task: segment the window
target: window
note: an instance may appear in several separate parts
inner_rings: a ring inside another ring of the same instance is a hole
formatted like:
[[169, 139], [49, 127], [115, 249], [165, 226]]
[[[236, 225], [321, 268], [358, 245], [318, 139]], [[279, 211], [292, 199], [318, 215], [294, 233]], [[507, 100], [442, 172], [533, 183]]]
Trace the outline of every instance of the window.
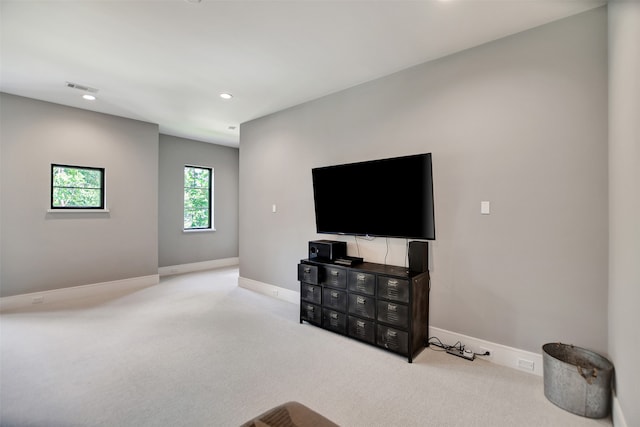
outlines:
[[51, 164], [51, 209], [105, 209], [104, 176], [104, 168], [99, 168]]
[[213, 172], [211, 168], [191, 166], [186, 165], [184, 169], [184, 230], [213, 229], [212, 212], [212, 194]]

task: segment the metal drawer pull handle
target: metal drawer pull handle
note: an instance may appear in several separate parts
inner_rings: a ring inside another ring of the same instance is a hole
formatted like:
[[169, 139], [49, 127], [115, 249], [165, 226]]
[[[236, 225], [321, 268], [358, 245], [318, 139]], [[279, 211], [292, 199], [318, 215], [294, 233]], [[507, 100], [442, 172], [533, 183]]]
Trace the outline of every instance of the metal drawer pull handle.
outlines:
[[366, 301], [365, 298], [361, 297], [357, 297], [356, 300], [357, 304], [365, 304]]
[[366, 278], [367, 277], [363, 274], [358, 274], [357, 276], [357, 280], [360, 281], [364, 281]]
[[332, 291], [331, 293], [331, 297], [334, 298], [338, 298], [339, 295], [338, 292]]
[[311, 312], [315, 311], [314, 310], [314, 307], [312, 306], [307, 306], [307, 310]]
[[314, 291], [314, 287], [310, 286], [308, 288], [308, 292], [309, 290], [312, 294]]
[[389, 280], [388, 282], [388, 286], [392, 287], [396, 287], [398, 285], [398, 281], [396, 280]]
[[397, 305], [393, 304], [388, 304], [388, 310], [391, 311], [396, 311], [397, 309]]
[[306, 267], [305, 269], [304, 267], [304, 273], [309, 273], [311, 272], [311, 268], [310, 267]]
[[387, 334], [390, 337], [395, 337], [393, 338], [397, 337], [397, 332], [393, 331], [388, 331]]
[[358, 321], [356, 322], [357, 326], [357, 327], [362, 328], [363, 328], [365, 327], [365, 323], [362, 321]]
[[333, 319], [338, 319], [338, 314], [336, 313], [331, 313], [330, 316]]
[[339, 275], [339, 271], [333, 270], [331, 272], [332, 277], [333, 276], [337, 276]]

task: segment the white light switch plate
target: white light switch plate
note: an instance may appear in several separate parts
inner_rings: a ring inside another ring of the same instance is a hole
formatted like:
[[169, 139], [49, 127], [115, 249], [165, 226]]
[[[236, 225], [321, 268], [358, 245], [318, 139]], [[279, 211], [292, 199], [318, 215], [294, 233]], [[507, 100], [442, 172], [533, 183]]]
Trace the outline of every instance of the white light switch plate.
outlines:
[[481, 201], [481, 208], [480, 210], [482, 215], [489, 215], [490, 213], [490, 202], [488, 201]]

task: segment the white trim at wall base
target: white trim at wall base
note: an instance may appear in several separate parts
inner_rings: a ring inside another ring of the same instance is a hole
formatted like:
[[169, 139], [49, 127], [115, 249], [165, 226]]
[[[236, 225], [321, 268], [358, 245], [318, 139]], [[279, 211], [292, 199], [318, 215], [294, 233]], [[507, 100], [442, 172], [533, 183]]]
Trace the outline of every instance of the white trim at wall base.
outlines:
[[627, 427], [628, 425], [626, 422], [620, 403], [615, 392], [614, 391], [612, 401], [612, 419], [614, 427]]
[[452, 345], [459, 341], [467, 348], [477, 353], [482, 353], [486, 350], [490, 351], [490, 356], [483, 356], [482, 359], [501, 365], [509, 367], [525, 372], [541, 376], [543, 375], [543, 361], [542, 354], [535, 353], [479, 339], [435, 327], [429, 327], [429, 337], [438, 337], [445, 345]]
[[192, 263], [161, 267], [159, 267], [158, 272], [161, 277], [170, 275], [181, 274], [191, 272], [207, 270], [224, 267], [239, 265], [239, 258], [236, 257]]
[[[486, 349], [492, 354], [488, 357], [481, 357], [484, 359], [497, 364], [509, 367], [525, 372], [541, 376], [543, 366], [542, 355], [519, 349], [475, 338], [438, 328], [429, 327], [429, 337], [436, 336], [445, 344], [452, 345], [458, 341], [462, 343], [469, 349], [477, 353], [482, 353], [481, 349]], [[300, 300], [300, 293], [298, 292], [276, 286], [255, 280], [239, 277], [238, 282], [238, 286], [262, 294], [283, 300], [292, 303], [299, 304]], [[522, 366], [534, 366], [532, 370]], [[518, 362], [523, 361], [523, 365]]]
[[296, 304], [299, 304], [300, 300], [300, 292], [295, 291], [247, 278], [239, 277], [238, 280], [238, 286], [262, 294]]
[[126, 291], [131, 291], [158, 284], [159, 282], [159, 275], [152, 275], [98, 283], [25, 294], [18, 295], [0, 298], [0, 312], [23, 308], [34, 305], [50, 304], [56, 302], [73, 300], [88, 297], [100, 295], [105, 296]]

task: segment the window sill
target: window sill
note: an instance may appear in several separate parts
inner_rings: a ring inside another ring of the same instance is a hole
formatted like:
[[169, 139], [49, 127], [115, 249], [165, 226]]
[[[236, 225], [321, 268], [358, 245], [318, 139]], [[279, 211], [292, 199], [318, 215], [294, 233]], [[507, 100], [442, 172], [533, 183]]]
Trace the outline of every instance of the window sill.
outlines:
[[208, 228], [206, 229], [183, 229], [183, 233], [199, 233], [214, 232], [216, 231], [215, 228]]
[[47, 209], [47, 213], [108, 213], [111, 211], [108, 209], [55, 209], [48, 208], [50, 209]]

